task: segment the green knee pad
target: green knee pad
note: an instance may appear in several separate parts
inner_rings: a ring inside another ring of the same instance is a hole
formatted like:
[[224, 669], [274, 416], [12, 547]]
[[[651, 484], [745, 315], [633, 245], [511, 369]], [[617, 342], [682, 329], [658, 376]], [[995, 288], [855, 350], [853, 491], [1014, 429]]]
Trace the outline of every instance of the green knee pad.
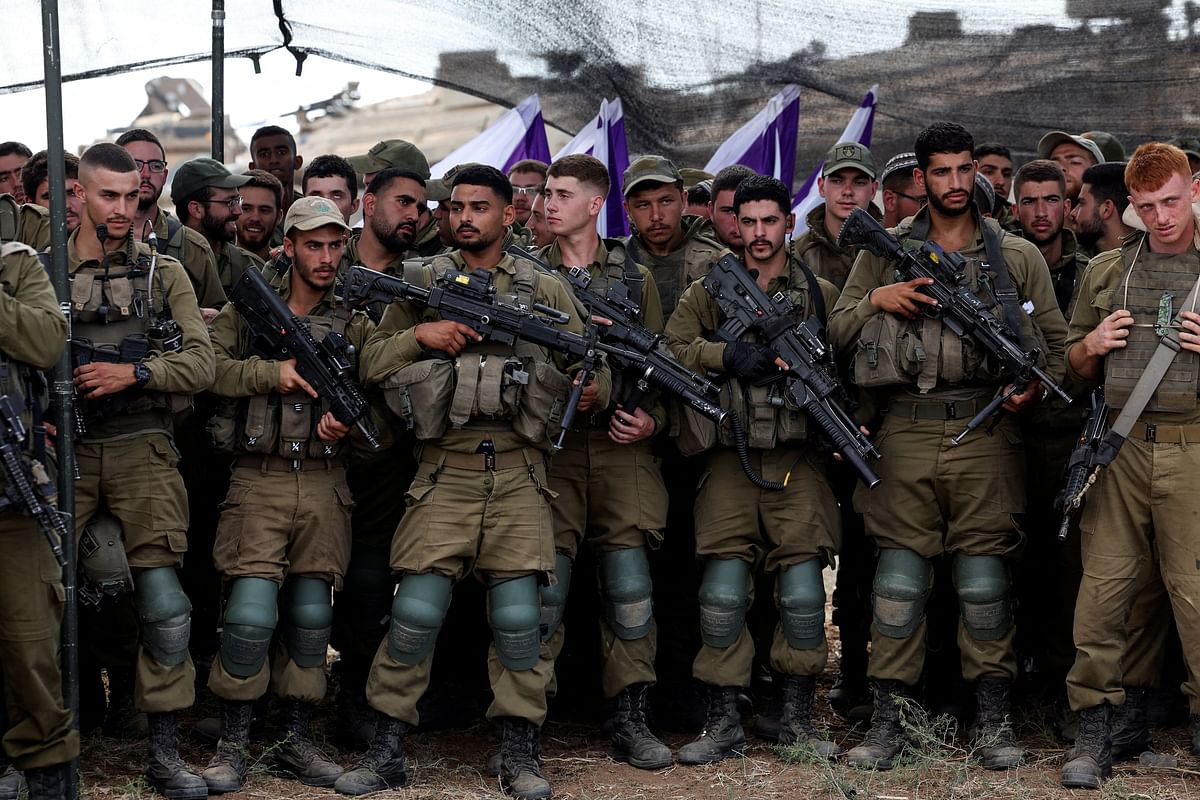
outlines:
[[605, 618], [619, 639], [628, 641], [643, 638], [650, 632], [653, 621], [652, 596], [652, 585], [645, 547], [602, 552], [600, 556], [600, 564]]
[[707, 559], [699, 592], [701, 638], [705, 645], [717, 648], [728, 648], [736, 642], [745, 624], [749, 596], [748, 591], [750, 564], [739, 559]]
[[995, 555], [973, 556], [960, 553], [955, 557], [953, 567], [953, 580], [959, 600], [961, 618], [965, 628], [972, 638], [978, 641], [994, 641], [1003, 637], [1012, 625], [1008, 568], [1003, 558]]
[[410, 574], [402, 575], [392, 605], [388, 638], [388, 650], [392, 658], [401, 663], [411, 665], [419, 664], [432, 650], [450, 602], [453, 584], [449, 577], [432, 573]]
[[790, 647], [799, 650], [811, 650], [819, 648], [824, 641], [825, 604], [826, 596], [822, 576], [822, 565], [820, 559], [815, 558], [782, 569], [778, 581], [780, 619], [785, 637]]
[[540, 641], [547, 642], [554, 636], [562, 622], [569, 592], [574, 562], [564, 553], [555, 553], [555, 584], [541, 587], [540, 592], [541, 605], [539, 627]]
[[932, 568], [929, 561], [915, 552], [905, 549], [882, 549], [880, 555], [873, 586], [872, 606], [876, 627], [883, 636], [899, 639], [908, 637], [915, 631], [923, 617], [932, 582]]
[[191, 605], [181, 586], [174, 567], [157, 567], [141, 571], [135, 578], [135, 603], [138, 614], [142, 642], [152, 659], [163, 666], [178, 666], [187, 659], [190, 634], [190, 617]]
[[226, 672], [237, 678], [248, 678], [257, 674], [267, 661], [270, 644], [277, 621], [277, 605], [278, 585], [271, 580], [249, 577], [233, 579], [225, 610], [220, 652], [222, 664]]
[[288, 577], [286, 620], [284, 631], [284, 641], [293, 662], [301, 667], [317, 667], [325, 665], [332, 626], [331, 585], [323, 579], [300, 576]]
[[520, 671], [532, 669], [538, 660], [541, 639], [539, 625], [541, 610], [537, 577], [530, 575], [494, 583], [488, 588], [488, 611], [498, 657], [501, 663], [509, 670]]

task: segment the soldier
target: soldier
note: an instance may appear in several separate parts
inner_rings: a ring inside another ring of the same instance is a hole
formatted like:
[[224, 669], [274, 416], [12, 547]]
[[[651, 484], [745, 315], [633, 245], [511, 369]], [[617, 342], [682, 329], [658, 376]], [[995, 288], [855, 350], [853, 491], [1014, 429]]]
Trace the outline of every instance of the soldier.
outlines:
[[[617, 375], [611, 405], [579, 417], [562, 450], [556, 454], [550, 486], [558, 494], [553, 506], [556, 544], [555, 585], [542, 589], [542, 639], [549, 642], [554, 659], [561, 651], [565, 629], [561, 626], [577, 550], [586, 537], [597, 552], [604, 612], [601, 621], [603, 693], [615, 708], [610, 722], [613, 757], [643, 769], [660, 769], [671, 764], [671, 751], [646, 728], [646, 692], [655, 681], [656, 626], [652, 614], [652, 587], [646, 546], [660, 543], [666, 523], [667, 497], [658, 460], [650, 447], [650, 438], [667, 427], [665, 409], [655, 402], [628, 412], [618, 404], [625, 382]], [[545, 199], [548, 228], [557, 239], [539, 255], [554, 268], [565, 273], [573, 265], [584, 266], [591, 281], [590, 288], [603, 296], [614, 282], [623, 281], [640, 310], [642, 324], [650, 331], [662, 333], [663, 323], [659, 294], [648, 269], [635, 263], [619, 240], [599, 239], [596, 224], [609, 190], [609, 175], [602, 161], [577, 153], [556, 160], [548, 170]]]
[[24, 165], [33, 155], [28, 146], [16, 141], [0, 142], [0, 194], [11, 194], [19, 204], [28, 202], [21, 180], [21, 173]]
[[740, 258], [743, 252], [743, 244], [737, 217], [733, 205], [733, 198], [737, 188], [743, 180], [756, 174], [751, 168], [739, 164], [726, 167], [720, 170], [713, 179], [712, 196], [710, 203], [710, 218], [715, 239], [728, 248]]
[[[50, 204], [50, 190], [48, 178], [48, 161], [46, 151], [41, 151], [28, 160], [22, 170], [22, 183], [29, 202], [49, 210]], [[66, 225], [68, 235], [78, 227], [80, 216], [80, 203], [75, 193], [74, 187], [78, 177], [79, 158], [72, 154], [64, 152], [63, 156], [65, 176]]]
[[[545, 685], [548, 678], [538, 667], [550, 654], [539, 642], [539, 581], [554, 570], [553, 524], [545, 468], [545, 451], [570, 387], [561, 358], [522, 340], [510, 347], [482, 340], [472, 329], [407, 301], [391, 304], [362, 354], [365, 381], [383, 386], [391, 408], [400, 411], [421, 443], [418, 473], [407, 493], [408, 509], [392, 541], [391, 567], [399, 576], [388, 638], [378, 648], [367, 689], [369, 702], [379, 713], [374, 739], [365, 756], [334, 785], [339, 792], [356, 795], [403, 785], [408, 778], [403, 749], [404, 733], [418, 722], [416, 704], [428, 683], [433, 647], [455, 582], [474, 572], [488, 587], [488, 612], [494, 635], [489, 670], [494, 699], [487, 716], [501, 727], [501, 786], [517, 798], [546, 798], [552, 792], [540, 769], [540, 727], [546, 715]], [[409, 279], [429, 285], [450, 270], [488, 270], [498, 292], [531, 307], [536, 301], [571, 315], [568, 330], [584, 330], [573, 299], [561, 282], [502, 251], [503, 237], [515, 218], [509, 181], [493, 167], [475, 166], [456, 174], [450, 206], [458, 251], [405, 271]], [[583, 394], [579, 411], [608, 407], [610, 391], [605, 367]], [[526, 382], [514, 408], [506, 387], [518, 372]], [[451, 360], [430, 357], [435, 350], [451, 355]], [[510, 404], [488, 413], [494, 402]]]
[[[933, 300], [919, 290], [929, 279], [894, 283], [894, 266], [883, 259], [862, 251], [831, 317], [830, 338], [836, 350], [853, 354], [851, 372], [859, 387], [876, 389], [886, 417], [878, 434], [880, 485], [870, 492], [860, 489], [855, 504], [864, 514], [866, 532], [881, 550], [874, 583], [874, 623], [868, 673], [873, 682], [875, 707], [871, 728], [863, 744], [849, 751], [851, 766], [889, 770], [901, 747], [900, 700], [920, 678], [925, 658], [925, 605], [932, 583], [932, 558], [945, 554], [951, 559], [961, 615], [959, 638], [964, 679], [975, 684], [978, 711], [976, 756], [989, 769], [1007, 769], [1021, 762], [1024, 753], [1014, 742], [1008, 720], [1010, 686], [1016, 674], [1007, 561], [1020, 547], [1021, 531], [1013, 522], [1024, 508], [1023, 459], [1019, 427], [1011, 414], [997, 418], [994, 436], [976, 432], [954, 447], [950, 440], [989, 401], [1005, 380], [967, 337], [959, 339], [936, 318], [922, 316], [919, 309]], [[974, 162], [972, 136], [958, 124], [937, 123], [923, 130], [916, 140], [916, 185], [927, 193], [928, 206], [895, 230], [900, 239], [935, 242], [948, 252], [961, 252], [965, 260], [965, 284], [998, 318], [1010, 320], [1027, 349], [1044, 340], [1046, 371], [1061, 374], [1064, 324], [1043, 259], [1032, 244], [1008, 234], [973, 211]], [[1007, 411], [1019, 411], [1043, 393], [1036, 380], [1005, 404]], [[922, 346], [898, 348], [897, 343], [914, 341]]]
[[681, 173], [670, 160], [660, 156], [644, 156], [635, 160], [624, 173], [623, 188], [626, 209], [634, 232], [624, 242], [637, 262], [648, 267], [653, 275], [662, 299], [664, 318], [668, 318], [682, 292], [695, 280], [701, 278], [724, 248], [719, 244], [701, 233], [708, 221], [702, 218], [684, 215], [686, 201]]
[[994, 191], [994, 204], [991, 213], [1004, 230], [1015, 233], [1019, 231], [1020, 227], [1015, 218], [1013, 207], [1008, 201], [1013, 185], [1014, 168], [1011, 152], [1007, 147], [995, 143], [979, 144], [974, 151], [974, 157], [978, 164], [978, 172], [991, 183]]
[[913, 172], [917, 165], [915, 153], [900, 153], [888, 160], [880, 177], [884, 210], [883, 224], [889, 228], [896, 227], [903, 220], [915, 215], [927, 201], [922, 189], [917, 187]]
[[842, 225], [853, 209], [858, 208], [870, 211], [877, 218], [881, 218], [872, 201], [877, 188], [875, 163], [869, 150], [858, 142], [848, 141], [836, 144], [825, 156], [822, 174], [818, 178], [818, 191], [825, 201], [812, 209], [806, 219], [808, 230], [791, 244], [791, 252], [812, 270], [814, 274], [831, 282], [839, 289], [845, 282], [856, 254], [853, 248], [837, 246], [836, 241]]
[[[693, 675], [708, 689], [707, 718], [702, 734], [677, 752], [681, 764], [701, 764], [723, 760], [746, 746], [736, 700], [738, 689], [749, 686], [755, 646], [745, 624], [752, 566], [762, 558], [769, 573], [778, 571], [777, 596], [781, 614], [771, 647], [771, 666], [785, 676], [784, 701], [779, 738], [781, 744], [802, 744], [829, 758], [839, 750], [816, 731], [811, 718], [817, 676], [823, 671], [827, 654], [823, 631], [825, 596], [821, 573], [837, 552], [839, 533], [837, 505], [825, 473], [824, 459], [808, 446], [803, 411], [773, 408], [759, 382], [783, 364], [752, 331], [730, 345], [712, 341], [723, 320], [717, 303], [697, 280], [688, 287], [666, 329], [670, 349], [683, 364], [696, 372], [720, 371], [728, 377], [722, 401], [742, 408], [749, 425], [750, 464], [767, 480], [780, 480], [790, 471], [791, 477], [782, 493], [760, 490], [748, 484], [727, 431], [712, 431], [712, 423], [684, 410], [678, 444], [685, 457], [707, 451], [696, 500], [696, 554], [705, 567], [699, 593], [702, 646], [693, 665]], [[786, 236], [794, 225], [789, 192], [779, 180], [754, 175], [740, 182], [734, 201], [745, 245], [746, 269], [757, 270], [757, 284], [769, 294], [784, 291], [795, 304], [795, 322], [817, 316], [837, 298], [836, 286], [813, 275], [786, 247]]]
[[1129, 204], [1129, 198], [1124, 176], [1125, 163], [1106, 163], [1087, 168], [1082, 177], [1082, 184], [1077, 201], [1071, 209], [1071, 217], [1074, 223], [1076, 238], [1087, 251], [1102, 252], [1119, 249], [1123, 239], [1135, 230], [1123, 222], [1123, 216]]
[[513, 230], [518, 233], [527, 223], [534, 197], [542, 193], [546, 181], [548, 165], [544, 162], [534, 159], [525, 159], [517, 162], [509, 169], [508, 177], [513, 189], [513, 204], [516, 211], [516, 218]]
[[312, 160], [305, 172], [302, 181], [302, 191], [304, 196], [316, 196], [331, 200], [340, 210], [347, 225], [359, 208], [357, 176], [354, 169], [346, 159], [336, 155], [321, 155]]
[[[220, 655], [210, 672], [209, 687], [221, 700], [221, 737], [216, 754], [203, 774], [211, 794], [240, 791], [248, 771], [247, 748], [253, 703], [266, 693], [268, 684], [285, 705], [286, 737], [273, 752], [276, 766], [311, 786], [330, 787], [343, 772], [313, 744], [310, 726], [313, 707], [326, 696], [325, 658], [332, 626], [331, 588], [340, 588], [349, 557], [352, 498], [346, 479], [345, 441], [349, 428], [334, 418], [312, 387], [297, 374], [295, 359], [279, 360], [255, 351], [250, 330], [234, 308], [226, 307], [213, 323], [212, 334], [217, 364], [213, 393], [230, 400], [221, 404], [209, 427], [216, 449], [236, 455], [232, 476], [217, 531], [214, 558], [228, 588]], [[359, 352], [374, 327], [364, 315], [347, 310], [335, 298], [333, 288], [348, 226], [334, 201], [307, 196], [294, 201], [286, 216], [284, 247], [293, 264], [279, 292], [292, 312], [302, 318], [318, 341], [330, 333], [341, 335]], [[280, 616], [283, 622], [273, 657], [267, 658]]]
[[546, 221], [545, 206], [545, 197], [544, 194], [535, 197], [527, 227], [531, 234], [533, 246], [539, 249], [546, 247], [553, 243], [555, 235], [549, 228]]
[[249, 180], [239, 188], [243, 199], [242, 212], [237, 221], [237, 244], [266, 263], [272, 259], [271, 238], [276, 227], [282, 222], [283, 214], [281, 210], [282, 196], [282, 184], [272, 175], [263, 170], [247, 170], [245, 175]]
[[397, 138], [378, 142], [365, 154], [346, 159], [356, 171], [363, 174], [363, 185], [369, 185], [377, 173], [392, 166], [414, 172], [424, 181], [429, 181], [430, 175], [428, 161], [421, 150], [409, 142]]
[[171, 194], [178, 216], [185, 226], [204, 235], [216, 258], [217, 273], [223, 291], [227, 293], [247, 269], [261, 269], [263, 264], [256, 256], [235, 244], [237, 233], [237, 221], [241, 214], [243, 200], [238, 189], [250, 180], [244, 175], [235, 176], [222, 164], [210, 158], [198, 158], [184, 163], [177, 172], [171, 187]]
[[[1186, 444], [1198, 434], [1196, 353], [1200, 352], [1200, 316], [1184, 306], [1186, 296], [1195, 290], [1200, 263], [1197, 247], [1197, 223], [1192, 205], [1200, 199], [1200, 183], [1192, 179], [1186, 156], [1176, 147], [1155, 142], [1138, 147], [1124, 171], [1131, 203], [1147, 230], [1125, 238], [1119, 251], [1109, 251], [1092, 260], [1083, 279], [1068, 335], [1068, 377], [1083, 386], [1102, 384], [1113, 412], [1134, 404], [1141, 409], [1126, 442], [1089, 492], [1081, 520], [1084, 571], [1076, 608], [1074, 631], [1077, 654], [1066, 683], [1071, 706], [1080, 713], [1079, 734], [1061, 775], [1064, 787], [1098, 788], [1111, 771], [1111, 719], [1113, 708], [1127, 701], [1122, 685], [1127, 647], [1125, 624], [1138, 597], [1148, 586], [1155, 554], [1172, 604], [1190, 675], [1199, 674], [1200, 622], [1189, 598], [1196, 591], [1194, 521], [1198, 497], [1187, 477], [1196, 465], [1195, 450]], [[1140, 379], [1178, 307], [1180, 349], [1162, 375], [1149, 375], [1154, 392], [1145, 401]], [[1192, 714], [1192, 753], [1200, 755], [1200, 692], [1192, 676], [1183, 686]]]
[[[283, 199], [280, 212], [285, 215], [295, 197], [295, 175], [304, 163], [303, 157], [299, 155], [294, 137], [288, 130], [275, 125], [267, 125], [257, 129], [251, 136], [249, 169], [263, 169], [276, 177], [283, 186]], [[276, 229], [271, 243], [273, 247], [282, 245], [283, 233], [282, 223]]]
[[1096, 142], [1102, 153], [1106, 163], [1119, 162], [1125, 162], [1127, 157], [1123, 144], [1117, 137], [1107, 131], [1095, 130], [1081, 134], [1082, 137]]
[[[16, 799], [19, 777], [6, 762], [25, 772], [30, 800], [65, 800], [65, 766], [79, 754], [79, 733], [73, 729], [71, 712], [64, 708], [59, 660], [59, 629], [64, 609], [62, 572], [36, 523], [7, 504], [0, 516], [0, 680], [6, 700], [4, 747], [0, 754], [0, 794]], [[57, 298], [35, 251], [22, 243], [0, 243], [0, 320], [0, 392], [23, 421], [28, 437], [20, 443], [6, 430], [3, 443], [17, 447], [20, 459], [36, 471], [46, 465], [45, 434], [41, 416], [46, 401], [44, 380], [35, 372], [55, 365], [67, 337], [66, 321], [58, 307]]]
[[1082, 183], [1082, 173], [1090, 166], [1106, 162], [1105, 158], [1098, 144], [1091, 139], [1059, 131], [1053, 131], [1044, 135], [1039, 141], [1037, 150], [1039, 158], [1052, 160], [1061, 167], [1065, 175], [1067, 198], [1072, 204], [1077, 200]]
[[181, 262], [188, 274], [207, 323], [226, 300], [217, 269], [216, 257], [203, 233], [185, 225], [162, 208], [158, 204], [169, 174], [169, 166], [165, 158], [165, 151], [156, 135], [147, 129], [134, 128], [123, 132], [115, 142], [130, 153], [138, 167], [140, 180], [138, 204], [133, 226], [134, 236], [145, 242], [150, 230], [154, 231], [161, 252]]
[[151, 257], [148, 248], [135, 240], [130, 224], [137, 207], [139, 178], [133, 158], [120, 146], [105, 143], [92, 146], [81, 158], [79, 188], [84, 206], [80, 226], [68, 241], [68, 266], [71, 275], [74, 379], [86, 432], [77, 440], [76, 531], [80, 534], [102, 506], [120, 522], [134, 584], [141, 639], [136, 662], [135, 703], [147, 715], [150, 729], [147, 780], [159, 793], [182, 800], [206, 797], [207, 789], [201, 778], [188, 770], [176, 751], [176, 712], [190, 707], [194, 699], [194, 668], [188, 652], [191, 607], [175, 573], [187, 548], [188, 505], [171, 433], [173, 414], [187, 408], [187, 397], [210, 386], [213, 375], [213, 355], [204, 323], [182, 265], [167, 256]]

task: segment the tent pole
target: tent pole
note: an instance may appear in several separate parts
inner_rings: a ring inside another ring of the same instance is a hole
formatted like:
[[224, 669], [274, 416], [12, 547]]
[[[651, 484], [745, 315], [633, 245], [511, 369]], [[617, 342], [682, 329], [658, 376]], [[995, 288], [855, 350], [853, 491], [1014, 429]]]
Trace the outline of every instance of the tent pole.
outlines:
[[219, 162], [224, 162], [224, 55], [225, 49], [224, 38], [225, 0], [212, 0], [212, 124], [211, 128], [212, 142], [212, 158]]

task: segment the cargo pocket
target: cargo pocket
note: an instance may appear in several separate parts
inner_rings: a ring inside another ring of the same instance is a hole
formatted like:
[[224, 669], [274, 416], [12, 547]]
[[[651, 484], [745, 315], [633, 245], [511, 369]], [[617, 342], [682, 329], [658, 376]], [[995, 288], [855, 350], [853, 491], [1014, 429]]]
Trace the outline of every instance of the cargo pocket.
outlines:
[[243, 506], [253, 488], [250, 484], [239, 485], [235, 480], [231, 485], [224, 500], [218, 506], [220, 513], [213, 549], [213, 559], [215, 567], [221, 572], [228, 574], [237, 566], [239, 558], [239, 546], [245, 526]]
[[663, 541], [666, 522], [667, 495], [661, 472], [661, 460], [649, 452], [636, 452], [635, 457], [635, 478], [639, 505], [637, 526], [645, 534], [648, 546], [655, 549]]

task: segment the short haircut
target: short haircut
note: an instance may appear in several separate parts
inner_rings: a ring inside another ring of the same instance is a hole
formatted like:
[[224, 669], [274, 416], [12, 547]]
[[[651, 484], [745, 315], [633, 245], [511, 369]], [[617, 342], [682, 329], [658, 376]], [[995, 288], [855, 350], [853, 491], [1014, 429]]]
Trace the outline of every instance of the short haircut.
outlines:
[[[21, 183], [29, 202], [34, 202], [37, 189], [41, 182], [48, 179], [49, 170], [47, 151], [43, 150], [33, 155], [21, 170]], [[80, 159], [73, 154], [64, 151], [63, 155], [65, 175], [65, 179], [77, 179]]]
[[710, 189], [711, 181], [702, 181], [687, 190], [687, 201], [689, 205], [705, 205], [712, 201], [712, 197]]
[[511, 205], [513, 201], [513, 192], [511, 184], [506, 176], [494, 167], [486, 165], [473, 165], [462, 170], [455, 175], [451, 188], [461, 185], [483, 186], [492, 189], [503, 205]]
[[738, 185], [734, 195], [734, 205], [735, 213], [740, 213], [740, 209], [744, 203], [762, 200], [775, 201], [785, 215], [791, 213], [791, 197], [789, 191], [782, 181], [770, 176], [756, 174], [745, 179]]
[[296, 142], [291, 132], [286, 129], [276, 125], [268, 125], [258, 128], [252, 135], [250, 141], [250, 148], [251, 158], [254, 158], [254, 144], [260, 138], [276, 136], [283, 136], [287, 138], [293, 155], [297, 154]]
[[533, 172], [539, 174], [544, 182], [547, 176], [549, 167], [546, 163], [536, 159], [524, 159], [517, 162], [510, 167], [507, 174], [510, 176], [518, 172]]
[[1052, 182], [1057, 183], [1060, 193], [1065, 196], [1066, 190], [1065, 176], [1063, 170], [1057, 163], [1047, 159], [1035, 159], [1023, 165], [1016, 173], [1013, 187], [1014, 195], [1019, 201], [1022, 185], [1031, 182], [1035, 183]]
[[919, 133], [914, 144], [914, 149], [919, 167], [923, 170], [927, 169], [932, 155], [944, 153], [952, 154], [964, 152], [974, 155], [974, 142], [970, 133], [963, 126], [950, 122], [938, 122], [930, 125]]
[[374, 174], [364, 194], [379, 194], [385, 191], [394, 180], [402, 178], [407, 178], [415, 181], [425, 187], [425, 181], [419, 174], [397, 167], [389, 167]]
[[357, 199], [358, 190], [357, 176], [355, 170], [345, 158], [334, 154], [325, 154], [315, 157], [305, 171], [302, 180], [302, 190], [306, 195], [309, 178], [342, 177], [346, 182], [351, 200]]
[[735, 164], [723, 168], [717, 172], [712, 182], [711, 197], [714, 202], [721, 192], [729, 190], [736, 190], [744, 180], [757, 174], [752, 168], [739, 164]]
[[252, 169], [243, 173], [251, 179], [240, 188], [259, 188], [271, 191], [274, 196], [277, 209], [282, 208], [283, 188], [281, 181], [269, 172], [259, 169]]
[[888, 175], [881, 184], [881, 190], [889, 190], [895, 192], [899, 191], [903, 192], [911, 188], [915, 180], [912, 169], [906, 170], [895, 170]]
[[1160, 142], [1150, 142], [1139, 146], [1127, 163], [1124, 174], [1125, 182], [1129, 192], [1147, 192], [1157, 190], [1167, 183], [1174, 174], [1182, 175], [1187, 182], [1191, 182], [1191, 169], [1185, 153], [1177, 147]]
[[1101, 205], [1106, 201], [1112, 200], [1118, 213], [1122, 215], [1130, 203], [1128, 189], [1125, 182], [1126, 162], [1106, 162], [1088, 167], [1082, 175], [1082, 183], [1090, 187], [1090, 191], [1097, 204]]
[[0, 142], [0, 157], [10, 156], [16, 154], [24, 156], [26, 158], [30, 158], [33, 154], [29, 147], [20, 142], [14, 141]]
[[131, 128], [120, 135], [115, 141], [116, 144], [123, 147], [133, 142], [147, 142], [156, 145], [165, 160], [165, 149], [156, 135], [152, 131], [142, 128]]
[[1012, 157], [1010, 149], [1003, 145], [996, 143], [983, 143], [974, 148], [973, 154], [973, 158], [977, 160], [989, 156], [999, 156], [1012, 161]]
[[103, 169], [117, 173], [124, 173], [137, 172], [137, 166], [131, 155], [122, 147], [114, 143], [97, 143], [87, 149], [80, 159], [80, 174], [85, 173], [90, 170]]
[[560, 178], [570, 177], [590, 186], [602, 197], [607, 197], [611, 186], [611, 180], [607, 169], [603, 163], [594, 157], [586, 154], [571, 154], [559, 159], [551, 164], [545, 176]]

